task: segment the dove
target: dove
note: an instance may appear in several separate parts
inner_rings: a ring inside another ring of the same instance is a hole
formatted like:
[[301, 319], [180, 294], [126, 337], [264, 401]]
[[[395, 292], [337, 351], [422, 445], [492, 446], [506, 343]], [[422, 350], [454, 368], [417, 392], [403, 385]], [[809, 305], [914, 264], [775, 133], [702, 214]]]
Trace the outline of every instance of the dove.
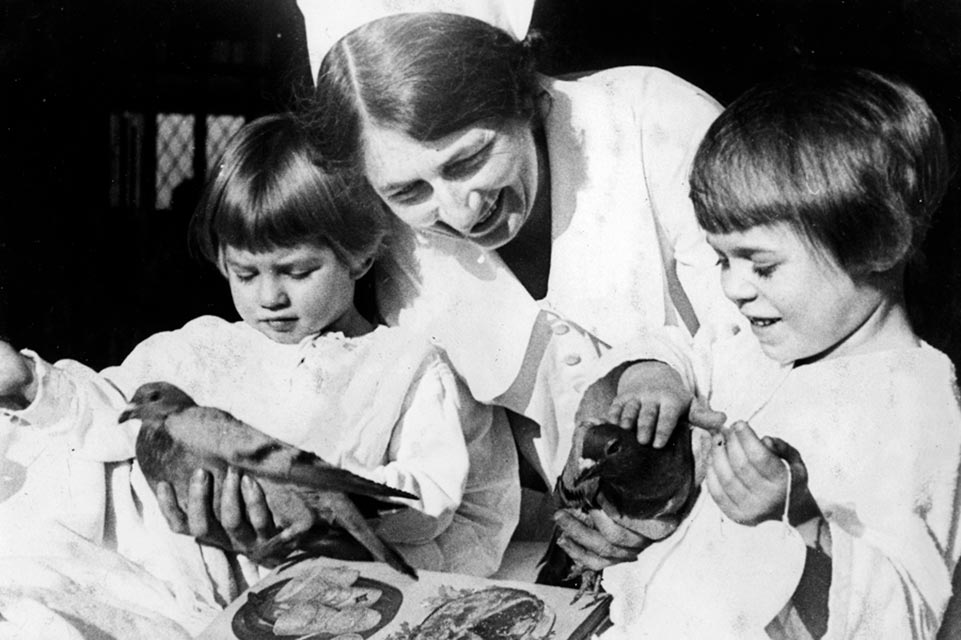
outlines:
[[[584, 513], [596, 509], [603, 509], [609, 516], [622, 523], [626, 519], [634, 523], [636, 530], [653, 539], [660, 539], [672, 532], [695, 496], [694, 460], [691, 447], [691, 427], [685, 422], [679, 423], [663, 449], [638, 443], [634, 432], [609, 423], [593, 424], [584, 422], [576, 428], [571, 453], [554, 489], [555, 508], [576, 510]], [[556, 542], [560, 532], [556, 528], [542, 561], [536, 582], [561, 586], [579, 586], [574, 602], [590, 589], [597, 595], [600, 588], [599, 575], [585, 567], [577, 566]]]
[[[404, 505], [384, 502], [389, 498], [417, 499], [414, 495], [367, 479], [329, 464], [318, 456], [273, 438], [219, 408], [200, 406], [182, 389], [167, 382], [150, 382], [139, 387], [117, 422], [141, 419], [135, 450], [137, 460], [154, 493], [158, 482], [165, 481], [172, 485], [181, 503], [186, 502], [191, 475], [199, 468], [209, 471], [214, 479], [214, 496], [218, 501], [223, 478], [229, 465], [258, 480], [263, 490], [267, 504], [279, 527], [297, 535], [304, 533], [319, 519], [332, 525], [331, 534], [344, 529], [375, 558], [416, 579], [416, 572], [391, 545], [379, 538], [357, 506], [400, 508]], [[270, 557], [284, 544], [278, 535], [257, 552], [257, 557]]]

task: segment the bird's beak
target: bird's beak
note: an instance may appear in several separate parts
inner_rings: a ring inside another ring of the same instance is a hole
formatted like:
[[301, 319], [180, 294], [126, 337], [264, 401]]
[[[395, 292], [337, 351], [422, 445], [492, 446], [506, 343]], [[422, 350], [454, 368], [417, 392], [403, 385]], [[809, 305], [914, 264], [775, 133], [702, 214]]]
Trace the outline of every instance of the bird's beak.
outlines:
[[118, 418], [118, 423], [123, 423], [131, 419], [138, 418], [140, 417], [136, 407], [134, 406], [128, 405], [123, 412], [122, 411]]

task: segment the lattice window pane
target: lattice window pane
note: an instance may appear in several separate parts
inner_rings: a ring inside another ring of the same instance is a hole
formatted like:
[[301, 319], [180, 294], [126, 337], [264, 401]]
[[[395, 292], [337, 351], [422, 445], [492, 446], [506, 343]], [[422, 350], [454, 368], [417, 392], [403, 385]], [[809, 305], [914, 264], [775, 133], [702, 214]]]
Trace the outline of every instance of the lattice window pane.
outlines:
[[156, 209], [170, 209], [173, 189], [183, 181], [193, 177], [192, 161], [194, 148], [194, 116], [187, 114], [157, 114], [157, 136]]
[[208, 115], [206, 119], [207, 132], [206, 149], [206, 164], [208, 175], [212, 175], [214, 166], [219, 160], [230, 138], [241, 128], [244, 123], [243, 117], [227, 115]]

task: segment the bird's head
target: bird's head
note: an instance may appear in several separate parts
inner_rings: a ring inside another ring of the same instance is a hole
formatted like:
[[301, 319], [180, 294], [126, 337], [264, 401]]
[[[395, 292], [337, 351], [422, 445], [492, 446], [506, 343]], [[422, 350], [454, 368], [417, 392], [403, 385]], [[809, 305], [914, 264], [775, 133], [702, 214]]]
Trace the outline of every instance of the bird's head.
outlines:
[[118, 418], [119, 423], [125, 422], [131, 419], [143, 419], [147, 417], [162, 417], [194, 405], [193, 399], [179, 387], [167, 382], [152, 382], [141, 385], [136, 391], [130, 402]]

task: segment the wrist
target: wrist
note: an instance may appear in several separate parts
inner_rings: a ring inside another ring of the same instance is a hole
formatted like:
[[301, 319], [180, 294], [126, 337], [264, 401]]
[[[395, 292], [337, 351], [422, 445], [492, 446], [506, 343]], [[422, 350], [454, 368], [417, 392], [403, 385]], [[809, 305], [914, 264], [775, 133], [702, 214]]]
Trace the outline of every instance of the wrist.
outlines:
[[802, 524], [823, 516], [821, 511], [813, 497], [810, 493], [806, 486], [795, 495], [792, 495], [788, 511], [788, 521], [791, 525], [796, 527]]

